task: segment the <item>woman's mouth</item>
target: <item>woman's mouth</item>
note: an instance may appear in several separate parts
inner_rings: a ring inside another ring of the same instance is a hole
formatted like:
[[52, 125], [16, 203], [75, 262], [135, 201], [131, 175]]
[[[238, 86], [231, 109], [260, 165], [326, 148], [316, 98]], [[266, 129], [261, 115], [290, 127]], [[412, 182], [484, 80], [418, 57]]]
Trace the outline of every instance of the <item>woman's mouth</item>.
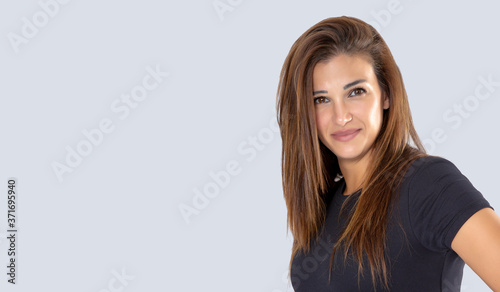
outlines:
[[362, 130], [360, 129], [346, 129], [348, 130], [337, 131], [330, 135], [336, 140], [342, 142], [346, 142], [351, 140], [357, 136], [357, 134]]

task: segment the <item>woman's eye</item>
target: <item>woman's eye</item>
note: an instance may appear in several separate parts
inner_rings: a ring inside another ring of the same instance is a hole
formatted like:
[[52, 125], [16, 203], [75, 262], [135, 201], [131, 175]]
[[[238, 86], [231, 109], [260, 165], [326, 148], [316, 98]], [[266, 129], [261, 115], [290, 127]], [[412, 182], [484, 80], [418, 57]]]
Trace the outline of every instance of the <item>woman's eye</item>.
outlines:
[[327, 101], [326, 97], [318, 97], [314, 99], [314, 103], [318, 104], [327, 102]]
[[367, 93], [365, 92], [367, 91], [362, 88], [357, 88], [352, 91], [351, 92], [349, 96], [352, 97], [350, 96], [355, 96], [360, 95], [364, 93]]

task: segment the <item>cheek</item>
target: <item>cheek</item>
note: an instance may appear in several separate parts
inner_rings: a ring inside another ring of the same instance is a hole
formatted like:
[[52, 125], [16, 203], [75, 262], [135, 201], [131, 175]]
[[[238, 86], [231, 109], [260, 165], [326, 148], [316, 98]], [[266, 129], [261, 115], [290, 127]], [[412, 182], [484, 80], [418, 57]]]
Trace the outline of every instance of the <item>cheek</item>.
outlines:
[[381, 126], [382, 122], [382, 118], [383, 112], [382, 105], [379, 103], [374, 103], [366, 110], [367, 116], [367, 120], [371, 127], [378, 132]]
[[317, 111], [315, 114], [316, 127], [318, 134], [321, 140], [324, 136], [324, 135], [328, 130], [328, 125], [329, 117], [326, 111]]

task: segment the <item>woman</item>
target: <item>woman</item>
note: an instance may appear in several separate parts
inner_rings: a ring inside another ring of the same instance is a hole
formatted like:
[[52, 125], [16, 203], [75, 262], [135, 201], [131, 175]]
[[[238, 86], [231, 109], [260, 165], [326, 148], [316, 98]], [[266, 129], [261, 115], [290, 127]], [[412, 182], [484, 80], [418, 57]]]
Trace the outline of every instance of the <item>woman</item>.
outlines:
[[484, 198], [451, 162], [443, 158], [427, 155], [414, 128], [401, 74], [386, 44], [374, 28], [359, 19], [348, 17], [338, 17], [323, 20], [306, 31], [293, 45], [286, 59], [281, 73], [277, 99], [278, 118], [282, 139], [282, 171], [284, 195], [288, 210], [288, 226], [294, 237], [290, 267], [291, 282], [296, 291], [460, 291], [464, 261], [495, 291], [500, 291], [500, 218]]

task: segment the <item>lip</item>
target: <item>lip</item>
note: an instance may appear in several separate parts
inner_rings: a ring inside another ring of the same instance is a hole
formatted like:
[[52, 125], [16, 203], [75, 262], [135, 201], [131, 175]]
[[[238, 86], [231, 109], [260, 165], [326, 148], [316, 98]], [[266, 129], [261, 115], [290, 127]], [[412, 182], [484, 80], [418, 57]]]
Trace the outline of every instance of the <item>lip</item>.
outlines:
[[345, 142], [349, 141], [356, 137], [357, 135], [361, 130], [362, 129], [349, 129], [345, 130], [337, 131], [330, 135], [334, 138], [334, 139], [338, 141]]

